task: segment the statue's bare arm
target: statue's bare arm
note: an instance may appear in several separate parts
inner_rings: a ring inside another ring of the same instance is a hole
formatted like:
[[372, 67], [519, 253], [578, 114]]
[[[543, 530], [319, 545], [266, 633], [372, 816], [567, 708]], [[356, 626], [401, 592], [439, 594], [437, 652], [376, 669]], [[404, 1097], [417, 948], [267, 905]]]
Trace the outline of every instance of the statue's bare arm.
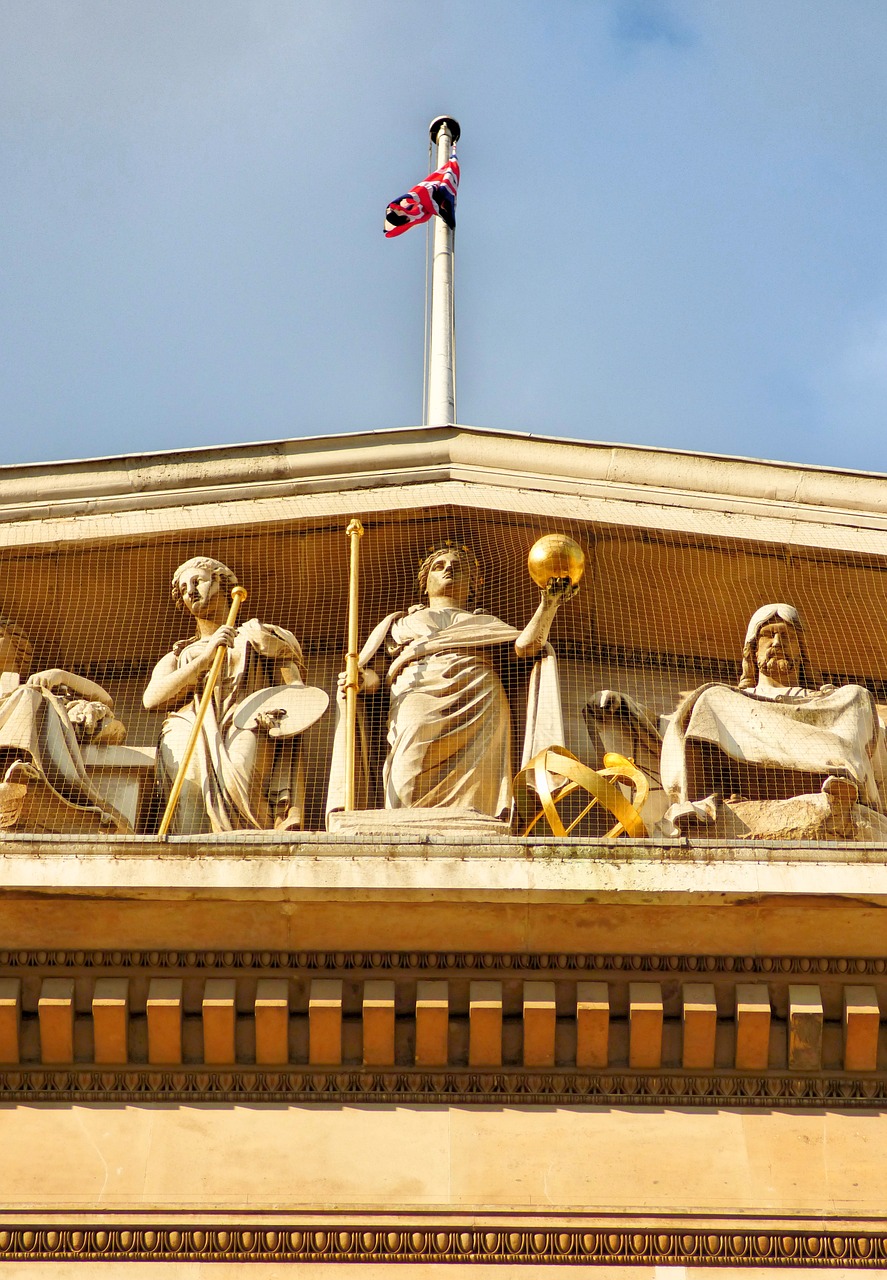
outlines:
[[61, 686], [65, 686], [83, 700], [102, 703], [110, 709], [113, 709], [113, 701], [109, 694], [98, 684], [74, 673], [58, 668], [54, 668], [35, 673], [27, 679], [26, 684], [31, 687], [43, 688], [51, 691]]
[[551, 578], [541, 593], [540, 602], [533, 616], [515, 643], [515, 652], [518, 657], [533, 657], [546, 645], [552, 623], [559, 607], [566, 600], [572, 599], [579, 589], [568, 578]]
[[233, 645], [235, 629], [226, 624], [219, 627], [209, 638], [203, 653], [179, 668], [175, 653], [168, 654], [156, 664], [142, 698], [144, 707], [148, 710], [157, 710], [181, 700], [181, 695], [192, 691], [196, 686], [200, 677], [211, 667], [217, 649], [221, 647], [229, 648]]

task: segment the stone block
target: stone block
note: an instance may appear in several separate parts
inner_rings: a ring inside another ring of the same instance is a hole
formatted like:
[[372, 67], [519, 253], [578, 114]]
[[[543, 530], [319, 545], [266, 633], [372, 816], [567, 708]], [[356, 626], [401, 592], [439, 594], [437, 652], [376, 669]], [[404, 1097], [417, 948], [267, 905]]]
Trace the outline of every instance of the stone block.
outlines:
[[445, 1066], [448, 1061], [449, 1003], [448, 982], [440, 980], [421, 980], [417, 983], [416, 1006], [416, 1023], [415, 1066]]
[[844, 1071], [874, 1071], [877, 1067], [880, 1010], [876, 989], [870, 986], [849, 985], [844, 987], [843, 1032]]
[[767, 984], [748, 983], [736, 985], [736, 1018], [735, 1069], [750, 1071], [764, 1070], [768, 1067], [771, 1017], [771, 1005]]
[[309, 996], [309, 1064], [314, 1065], [339, 1065], [342, 1059], [342, 1020], [343, 984], [341, 980], [329, 979], [315, 979], [311, 982]]
[[714, 1067], [717, 1026], [717, 1009], [714, 985], [701, 983], [686, 983], [682, 989], [682, 1064], [685, 1069], [710, 1069]]
[[260, 979], [257, 984], [254, 1010], [255, 1014], [255, 1060], [257, 1065], [281, 1065], [289, 1062], [289, 985], [286, 979]]
[[502, 1062], [502, 1022], [503, 1016], [502, 983], [494, 981], [472, 981], [469, 990], [469, 1065], [473, 1067], [500, 1066]]
[[555, 984], [551, 981], [525, 981], [523, 985], [523, 1064], [528, 1067], [553, 1067], [555, 1060], [556, 1009]]
[[182, 1063], [182, 1051], [183, 983], [181, 979], [165, 978], [155, 978], [150, 981], [146, 1007], [148, 1036], [148, 1062], [153, 1065], [170, 1065]]
[[74, 1000], [74, 980], [65, 978], [47, 978], [42, 982], [38, 1005], [41, 1051], [41, 1060], [44, 1064], [73, 1062]]
[[125, 978], [103, 978], [96, 981], [93, 994], [92, 1005], [94, 1048], [93, 1058], [97, 1065], [124, 1065], [128, 1060], [129, 997], [129, 981]]
[[788, 1065], [790, 1069], [812, 1071], [820, 1069], [822, 1056], [823, 1009], [819, 986], [792, 984], [789, 988]]
[[216, 978], [206, 980], [202, 1005], [203, 1043], [203, 1061], [208, 1064], [233, 1064], [236, 1058], [235, 1043], [236, 1011], [236, 983], [234, 979]]
[[18, 1063], [20, 1059], [21, 988], [21, 980], [17, 978], [1, 978], [0, 983], [0, 1063]]
[[663, 1003], [660, 983], [629, 983], [629, 1065], [633, 1068], [657, 1069], [661, 1066], [663, 1018]]
[[608, 985], [602, 982], [580, 982], [577, 986], [577, 1036], [576, 1067], [607, 1067], [609, 1058], [609, 1031], [610, 1011]]
[[366, 1066], [393, 1066], [395, 1059], [395, 983], [391, 980], [368, 980], [364, 983], [362, 1008], [363, 1024], [363, 1061]]

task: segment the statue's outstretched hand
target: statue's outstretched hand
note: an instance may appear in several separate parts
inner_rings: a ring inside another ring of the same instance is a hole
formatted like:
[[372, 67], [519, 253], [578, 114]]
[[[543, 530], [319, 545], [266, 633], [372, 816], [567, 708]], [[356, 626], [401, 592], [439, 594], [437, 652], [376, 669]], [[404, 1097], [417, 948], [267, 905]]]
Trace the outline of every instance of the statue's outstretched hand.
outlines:
[[569, 577], [550, 577], [543, 591], [543, 596], [549, 600], [556, 602], [558, 606], [564, 602], [573, 599], [579, 590], [579, 585], [573, 583]]

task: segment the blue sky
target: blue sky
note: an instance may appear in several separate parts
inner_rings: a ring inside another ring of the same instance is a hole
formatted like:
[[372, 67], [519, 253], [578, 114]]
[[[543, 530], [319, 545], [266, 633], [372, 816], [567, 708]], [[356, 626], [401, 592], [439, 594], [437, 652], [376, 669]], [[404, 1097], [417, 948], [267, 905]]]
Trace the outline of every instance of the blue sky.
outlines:
[[5, 177], [0, 240], [0, 462], [69, 458], [411, 425], [421, 422], [425, 231], [383, 240], [384, 205], [426, 173], [428, 120], [446, 111], [462, 122], [457, 248], [458, 419], [470, 425], [887, 471], [887, 5], [877, 0], [388, 0], [385, 5], [329, 0], [0, 0], [0, 162]]

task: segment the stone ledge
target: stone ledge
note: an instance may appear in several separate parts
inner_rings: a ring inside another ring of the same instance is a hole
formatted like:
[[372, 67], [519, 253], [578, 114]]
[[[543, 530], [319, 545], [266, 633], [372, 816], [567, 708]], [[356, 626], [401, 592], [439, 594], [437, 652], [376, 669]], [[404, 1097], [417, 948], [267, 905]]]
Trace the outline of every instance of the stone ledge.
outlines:
[[299, 839], [184, 839], [161, 842], [155, 838], [111, 837], [83, 843], [62, 837], [12, 837], [0, 842], [0, 891], [127, 897], [159, 895], [189, 898], [251, 897], [281, 899], [337, 898], [349, 893], [378, 900], [440, 899], [580, 902], [681, 900], [722, 904], [772, 896], [824, 896], [887, 903], [887, 849], [867, 847], [865, 859], [847, 857], [847, 846], [775, 847], [718, 847], [704, 849], [636, 842], [602, 848], [583, 845], [566, 857], [554, 846], [516, 840], [486, 842], [482, 845], [424, 844], [353, 845], [324, 835]]

